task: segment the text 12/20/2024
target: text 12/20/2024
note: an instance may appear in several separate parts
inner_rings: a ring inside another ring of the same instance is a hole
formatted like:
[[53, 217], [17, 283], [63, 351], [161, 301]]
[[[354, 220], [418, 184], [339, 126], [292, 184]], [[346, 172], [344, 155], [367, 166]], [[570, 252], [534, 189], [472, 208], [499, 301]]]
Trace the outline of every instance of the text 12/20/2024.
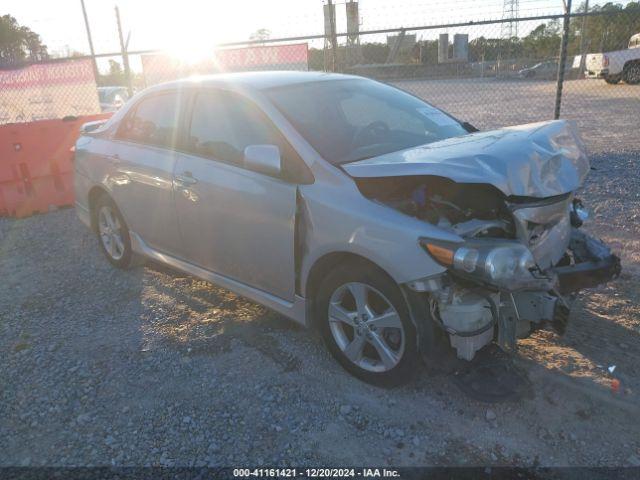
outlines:
[[400, 476], [397, 470], [384, 468], [293, 468], [237, 468], [233, 470], [233, 476], [237, 478], [320, 478], [392, 478]]

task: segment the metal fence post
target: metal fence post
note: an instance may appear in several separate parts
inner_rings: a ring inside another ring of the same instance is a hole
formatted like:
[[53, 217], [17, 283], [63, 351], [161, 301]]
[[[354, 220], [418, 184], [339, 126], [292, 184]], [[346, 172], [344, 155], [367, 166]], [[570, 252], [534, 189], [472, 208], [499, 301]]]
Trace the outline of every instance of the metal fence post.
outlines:
[[122, 32], [119, 10], [116, 5], [115, 10], [117, 22], [118, 32], [121, 49], [121, 53], [123, 60], [124, 71], [129, 97], [133, 95], [132, 81], [130, 68], [127, 50], [127, 46], [125, 44]]
[[88, 42], [91, 56], [93, 70], [95, 78], [96, 83], [99, 84], [99, 74], [93, 43], [87, 14], [85, 6], [84, 0], [81, 0], [81, 6], [83, 14], [87, 35]]
[[567, 52], [567, 48], [570, 25], [571, 6], [572, 0], [566, 0], [565, 9], [565, 13], [563, 23], [563, 30], [561, 42], [560, 55], [558, 68], [557, 81], [554, 115], [554, 119], [558, 119], [560, 115], [560, 112], [565, 71]]

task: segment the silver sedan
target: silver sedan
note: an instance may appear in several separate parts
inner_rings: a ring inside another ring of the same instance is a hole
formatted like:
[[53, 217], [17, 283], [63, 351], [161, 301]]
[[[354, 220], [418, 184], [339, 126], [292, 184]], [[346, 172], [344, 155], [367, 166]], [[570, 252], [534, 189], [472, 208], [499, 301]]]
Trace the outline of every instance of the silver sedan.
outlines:
[[587, 216], [582, 202], [574, 196], [590, 167], [575, 126], [562, 120], [482, 132], [412, 95], [373, 80], [333, 74], [292, 72], [259, 72], [202, 77], [158, 85], [137, 94], [109, 120], [85, 125], [77, 142], [75, 167], [76, 207], [80, 219], [96, 232], [101, 249], [112, 264], [125, 269], [137, 258], [150, 258], [214, 283], [260, 303], [304, 325], [318, 327], [330, 352], [349, 372], [366, 381], [386, 385], [401, 383], [414, 373], [420, 355], [431, 363], [451, 354], [470, 361], [479, 349], [494, 341], [504, 348], [513, 348], [519, 338], [548, 322], [561, 332], [575, 291], [610, 279], [620, 272], [619, 260], [605, 245], [578, 229]]

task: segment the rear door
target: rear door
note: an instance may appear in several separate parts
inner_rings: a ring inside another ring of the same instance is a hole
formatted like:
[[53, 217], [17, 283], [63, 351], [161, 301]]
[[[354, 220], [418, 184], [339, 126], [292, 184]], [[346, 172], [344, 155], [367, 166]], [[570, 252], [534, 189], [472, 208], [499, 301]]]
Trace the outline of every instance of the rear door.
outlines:
[[130, 230], [140, 235], [144, 241], [155, 249], [168, 253], [178, 253], [180, 240], [173, 197], [173, 172], [177, 157], [176, 148], [179, 138], [182, 105], [181, 96], [176, 90], [151, 95], [140, 100], [122, 122], [117, 132], [113, 151], [108, 160], [113, 164], [113, 174], [110, 180], [114, 199], [122, 212]]
[[290, 301], [294, 298], [294, 225], [297, 185], [293, 182], [245, 169], [243, 165], [243, 151], [247, 145], [272, 144], [279, 145], [285, 170], [295, 154], [272, 124], [253, 102], [242, 96], [231, 92], [207, 89], [197, 93], [194, 99], [192, 114], [187, 126], [186, 146], [188, 153], [180, 154], [175, 169], [176, 192], [175, 199], [183, 246], [182, 257], [201, 267]]

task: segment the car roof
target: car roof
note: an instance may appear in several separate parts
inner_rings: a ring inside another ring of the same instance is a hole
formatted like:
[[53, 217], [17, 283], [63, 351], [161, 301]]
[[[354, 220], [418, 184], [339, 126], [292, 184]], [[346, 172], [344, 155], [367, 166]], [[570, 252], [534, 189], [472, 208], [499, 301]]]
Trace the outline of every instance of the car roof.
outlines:
[[260, 90], [310, 82], [327, 81], [345, 79], [351, 79], [362, 78], [356, 76], [323, 72], [285, 71], [258, 71], [254, 72], [241, 72], [217, 74], [190, 77], [161, 84], [151, 87], [154, 90], [159, 90], [187, 86], [195, 84], [202, 86], [236, 85], [251, 89]]

